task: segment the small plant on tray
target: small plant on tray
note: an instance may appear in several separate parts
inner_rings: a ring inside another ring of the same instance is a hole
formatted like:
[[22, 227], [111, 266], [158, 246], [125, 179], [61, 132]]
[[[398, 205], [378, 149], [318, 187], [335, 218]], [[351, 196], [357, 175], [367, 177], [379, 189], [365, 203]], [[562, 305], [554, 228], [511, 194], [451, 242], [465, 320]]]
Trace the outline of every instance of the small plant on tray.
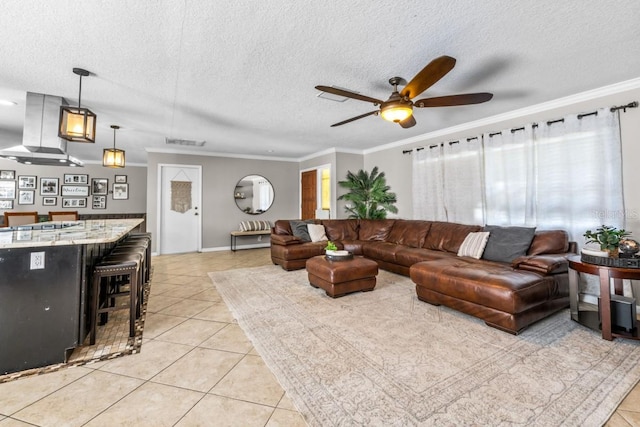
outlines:
[[609, 226], [603, 225], [593, 232], [589, 229], [582, 235], [587, 239], [586, 243], [594, 243], [599, 244], [602, 251], [607, 251], [611, 255], [616, 257], [621, 240], [631, 235], [631, 233], [623, 229], [619, 229]]

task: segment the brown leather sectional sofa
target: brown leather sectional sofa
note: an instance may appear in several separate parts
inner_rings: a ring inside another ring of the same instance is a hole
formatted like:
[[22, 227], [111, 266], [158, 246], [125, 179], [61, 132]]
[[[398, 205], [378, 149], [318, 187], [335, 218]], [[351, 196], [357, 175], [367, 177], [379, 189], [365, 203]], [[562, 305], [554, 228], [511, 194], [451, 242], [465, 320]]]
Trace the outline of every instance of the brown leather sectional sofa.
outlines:
[[[380, 268], [410, 277], [414, 281], [418, 298], [434, 305], [444, 305], [484, 320], [486, 324], [508, 332], [516, 334], [532, 323], [568, 306], [568, 264], [565, 257], [576, 253], [575, 243], [568, 241], [567, 233], [561, 230], [537, 231], [526, 254], [508, 263], [456, 256], [468, 232], [482, 231], [482, 226], [430, 221], [393, 219], [379, 220], [346, 220], [314, 220], [316, 224], [324, 225], [327, 237], [339, 247], [376, 261]], [[323, 254], [326, 241], [306, 242], [295, 236], [288, 220], [278, 220], [272, 229], [271, 240], [271, 257], [273, 262], [286, 270], [303, 269], [308, 258]]]

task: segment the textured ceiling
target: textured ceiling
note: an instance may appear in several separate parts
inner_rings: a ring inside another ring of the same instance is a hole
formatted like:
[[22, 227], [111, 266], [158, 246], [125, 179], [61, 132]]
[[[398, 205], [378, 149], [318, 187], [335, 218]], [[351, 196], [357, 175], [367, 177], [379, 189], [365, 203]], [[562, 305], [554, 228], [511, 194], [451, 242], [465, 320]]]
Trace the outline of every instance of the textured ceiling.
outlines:
[[[165, 144], [165, 137], [208, 141], [203, 147], [185, 148], [190, 151], [298, 158], [334, 147], [345, 150], [362, 150], [634, 78], [640, 77], [640, 2], [636, 0], [538, 0], [534, 2], [449, 0], [376, 2], [360, 0], [285, 1], [281, 0], [218, 2], [186, 0], [144, 1], [45, 1], [3, 0], [0, 15], [0, 98], [18, 102], [16, 107], [0, 107], [0, 148], [21, 143], [26, 91], [61, 96], [77, 106], [78, 78], [71, 69], [78, 66], [94, 73], [83, 80], [82, 104], [98, 114], [97, 144], [68, 144], [68, 152], [85, 161], [98, 161], [104, 148], [113, 144], [112, 123], [122, 126], [117, 137], [118, 146], [126, 149], [128, 162], [146, 163], [146, 150], [180, 150]], [[491, 102], [472, 106], [420, 109], [414, 113], [418, 124], [407, 130], [374, 115], [333, 129], [329, 125], [376, 109], [364, 102], [351, 100], [341, 103], [319, 98], [315, 85], [334, 85], [385, 100], [392, 91], [387, 79], [397, 75], [409, 80], [431, 60], [444, 54], [457, 58], [456, 68], [424, 93], [422, 97], [486, 91], [495, 95]]]

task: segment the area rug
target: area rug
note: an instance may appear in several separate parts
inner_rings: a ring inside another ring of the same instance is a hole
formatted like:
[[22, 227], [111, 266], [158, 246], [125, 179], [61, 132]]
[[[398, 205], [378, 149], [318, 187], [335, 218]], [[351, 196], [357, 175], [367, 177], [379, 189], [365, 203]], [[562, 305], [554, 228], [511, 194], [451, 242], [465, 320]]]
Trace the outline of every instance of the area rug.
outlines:
[[309, 285], [305, 270], [287, 272], [275, 266], [208, 273], [240, 325], [310, 426], [530, 425], [543, 426], [567, 425], [601, 426], [640, 378], [640, 343], [626, 340], [605, 341], [596, 333], [570, 320], [569, 312], [565, 310], [533, 325], [517, 337], [489, 327], [477, 319], [441, 306], [433, 306], [416, 299], [414, 284], [408, 278], [381, 270], [375, 291], [354, 293], [335, 300]]

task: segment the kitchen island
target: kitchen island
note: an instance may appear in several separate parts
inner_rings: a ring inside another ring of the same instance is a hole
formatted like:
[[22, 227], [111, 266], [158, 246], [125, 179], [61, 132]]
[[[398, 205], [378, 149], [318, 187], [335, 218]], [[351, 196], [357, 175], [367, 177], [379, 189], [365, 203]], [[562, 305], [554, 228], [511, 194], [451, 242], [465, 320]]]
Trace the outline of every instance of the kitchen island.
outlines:
[[88, 332], [89, 306], [89, 288], [93, 266], [117, 243], [143, 222], [142, 218], [122, 219], [50, 222], [0, 229], [0, 375], [65, 362], [74, 349], [82, 344]]

